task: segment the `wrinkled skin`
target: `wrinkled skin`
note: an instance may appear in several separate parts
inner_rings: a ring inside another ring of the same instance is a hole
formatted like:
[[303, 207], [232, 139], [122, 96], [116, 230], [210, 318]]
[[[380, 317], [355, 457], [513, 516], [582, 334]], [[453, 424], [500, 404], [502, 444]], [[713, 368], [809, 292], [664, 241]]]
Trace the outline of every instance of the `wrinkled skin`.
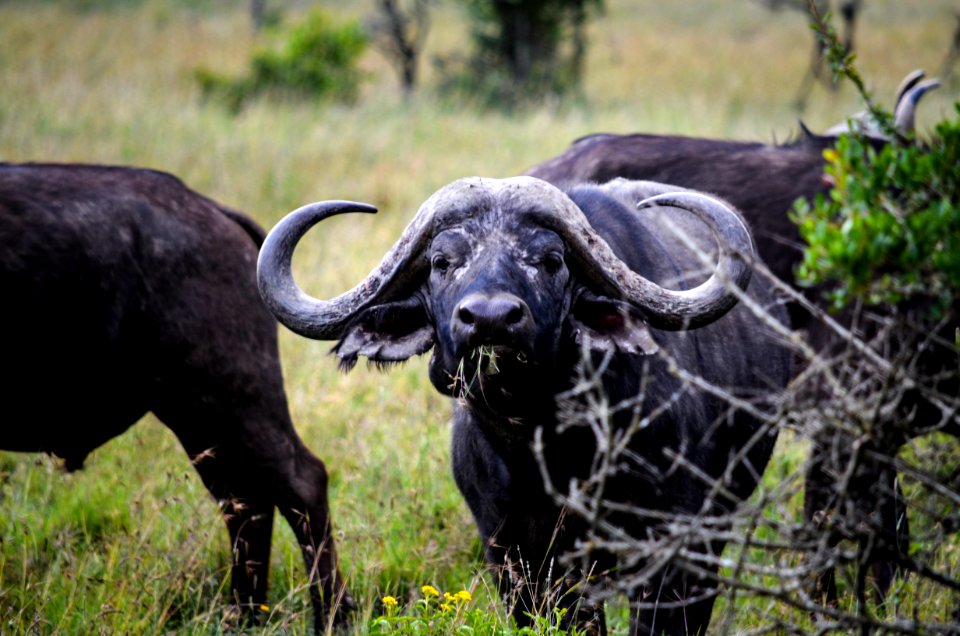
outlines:
[[270, 542], [275, 508], [279, 508], [300, 542], [311, 585], [317, 630], [325, 628], [329, 618], [341, 623], [351, 602], [338, 571], [329, 518], [326, 467], [302, 443], [292, 425], [282, 381], [275, 322], [258, 297], [254, 267], [263, 232], [252, 220], [191, 191], [170, 175], [139, 169], [82, 165], [0, 164], [0, 282], [5, 308], [0, 314], [0, 332], [6, 334], [1, 449], [48, 453], [64, 458], [67, 470], [81, 469], [87, 455], [151, 411], [176, 434], [212, 496], [221, 504], [233, 548], [232, 597], [252, 618], [266, 600]]
[[[492, 386], [482, 385], [484, 403], [493, 409], [500, 403], [505, 417], [522, 417], [528, 405], [509, 398], [503, 391], [520, 378], [510, 378], [513, 373], [526, 373], [528, 365], [521, 363], [521, 358], [531, 361], [529, 366], [549, 367], [557, 363], [561, 325], [569, 300], [570, 275], [563, 263], [564, 245], [556, 234], [524, 223], [521, 216], [503, 216], [501, 227], [489, 227], [489, 218], [467, 220], [461, 227], [444, 230], [434, 237], [428, 256], [432, 270], [427, 285], [432, 315], [445, 317], [435, 323], [438, 345], [431, 364], [430, 377], [437, 389], [446, 393], [459, 388], [463, 378], [477, 377], [477, 358], [470, 353], [482, 344], [504, 347], [505, 354], [500, 362], [503, 383], [494, 378]], [[530, 369], [533, 383], [539, 375], [538, 369]], [[457, 370], [461, 359], [466, 359], [459, 376]]]
[[[694, 389], [685, 390], [654, 351], [659, 347], [677, 360], [680, 366], [751, 400], [781, 390], [789, 374], [790, 355], [748, 311], [739, 306], [708, 326], [689, 332], [655, 331], [645, 327], [643, 310], [602, 294], [581, 277], [561, 238], [526, 212], [538, 203], [514, 198], [496, 189], [464, 197], [435, 232], [425, 253], [428, 269], [412, 289], [392, 294], [396, 299], [364, 309], [345, 331], [335, 350], [346, 368], [352, 367], [359, 352], [376, 362], [393, 362], [434, 348], [429, 374], [437, 391], [456, 397], [452, 447], [454, 477], [476, 520], [489, 564], [500, 571], [499, 586], [520, 625], [528, 622], [527, 612], [542, 612], [547, 590], [554, 589], [558, 605], [571, 607], [565, 622], [594, 634], [606, 632], [602, 606], [585, 600], [583, 587], [565, 595], [587, 573], [554, 561], [586, 534], [585, 521], [565, 513], [546, 492], [532, 446], [536, 429], [542, 429], [548, 471], [554, 484], [564, 490], [571, 479], [589, 476], [597, 443], [590, 430], [581, 426], [558, 430], [556, 394], [570, 387], [583, 343], [589, 342], [595, 357], [613, 352], [602, 383], [611, 403], [636, 395], [646, 379], [643, 415], [664, 404], [678, 391], [683, 395], [630, 441], [637, 459], [609, 481], [608, 498], [664, 512], [695, 513], [704, 509], [708, 488], [688, 472], [671, 468], [670, 452], [681, 454], [710, 476], [720, 477], [731, 455], [744, 447], [761, 424], [743, 412], [729, 413], [727, 405]], [[661, 227], [662, 210], [637, 212], [619, 184], [579, 188], [569, 193], [593, 226], [630, 268], [667, 287], [687, 288], [703, 279], [702, 266]], [[631, 633], [705, 633], [713, 603], [710, 580], [670, 569], [633, 596], [634, 601], [691, 600], [683, 607], [638, 610], [632, 617]], [[748, 450], [726, 485], [733, 498], [717, 497], [706, 508], [714, 512], [727, 509], [749, 495], [768, 460], [776, 435], [770, 432]], [[708, 252], [714, 249], [713, 239], [700, 223], [676, 209], [670, 218], [691, 233]], [[787, 318], [761, 279], [752, 281], [749, 294], [783, 323]], [[648, 523], [626, 514], [610, 518], [637, 538], [645, 535]], [[599, 552], [586, 567], [594, 574], [606, 573], [619, 564]], [[478, 347], [493, 348], [496, 366], [478, 352]], [[615, 417], [615, 426], [625, 427], [629, 412]], [[722, 543], [694, 547], [719, 553]], [[626, 568], [612, 576], [630, 575]], [[706, 592], [704, 600], [689, 599]]]

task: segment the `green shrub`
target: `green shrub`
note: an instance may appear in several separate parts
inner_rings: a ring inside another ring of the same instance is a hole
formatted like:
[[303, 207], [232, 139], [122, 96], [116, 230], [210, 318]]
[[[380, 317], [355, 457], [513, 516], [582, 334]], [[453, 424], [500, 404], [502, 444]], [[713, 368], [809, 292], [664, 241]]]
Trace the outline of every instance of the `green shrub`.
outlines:
[[578, 95], [587, 47], [585, 31], [589, 12], [603, 10], [603, 0], [549, 0], [521, 1], [460, 0], [470, 19], [472, 50], [468, 56], [441, 60], [439, 91], [444, 97], [478, 106], [483, 109], [495, 109], [507, 112], [541, 105], [545, 99], [565, 100]]
[[840, 308], [857, 298], [870, 304], [895, 303], [916, 295], [926, 296], [942, 309], [952, 303], [960, 290], [960, 116], [960, 103], [956, 105], [958, 117], [940, 123], [928, 148], [894, 141], [877, 152], [862, 136], [841, 136], [835, 150], [825, 150], [826, 170], [834, 185], [828, 196], [819, 198], [812, 206], [802, 201], [796, 204], [794, 218], [807, 245], [799, 274], [801, 281], [809, 284], [836, 283], [829, 293], [834, 306]]
[[239, 109], [247, 99], [257, 94], [270, 93], [286, 96], [333, 99], [339, 101], [353, 101], [358, 93], [362, 76], [356, 65], [368, 42], [359, 21], [352, 21], [339, 25], [333, 24], [326, 14], [320, 11], [313, 11], [299, 24], [290, 30], [279, 48], [262, 48], [253, 54], [248, 75], [238, 78], [228, 78], [208, 69], [198, 69], [195, 74], [204, 96], [221, 99], [232, 109]]

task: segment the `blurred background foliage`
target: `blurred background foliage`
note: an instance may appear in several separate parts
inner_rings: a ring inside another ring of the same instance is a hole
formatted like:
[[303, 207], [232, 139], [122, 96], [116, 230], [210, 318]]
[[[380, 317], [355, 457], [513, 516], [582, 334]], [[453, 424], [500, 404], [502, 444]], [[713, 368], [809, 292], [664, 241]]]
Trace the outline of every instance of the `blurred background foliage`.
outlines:
[[[249, 97], [262, 93], [283, 93], [293, 96], [333, 99], [348, 102], [356, 98], [362, 77], [357, 62], [366, 49], [367, 37], [359, 21], [350, 21], [335, 25], [325, 11], [313, 10], [287, 32], [274, 34], [274, 39], [281, 40], [273, 46], [258, 48], [252, 55], [247, 73], [234, 79], [202, 67], [197, 69], [196, 76], [204, 96], [222, 100], [232, 111], [237, 111]], [[261, 23], [263, 18], [255, 18], [255, 24]], [[275, 25], [271, 31], [280, 31]]]

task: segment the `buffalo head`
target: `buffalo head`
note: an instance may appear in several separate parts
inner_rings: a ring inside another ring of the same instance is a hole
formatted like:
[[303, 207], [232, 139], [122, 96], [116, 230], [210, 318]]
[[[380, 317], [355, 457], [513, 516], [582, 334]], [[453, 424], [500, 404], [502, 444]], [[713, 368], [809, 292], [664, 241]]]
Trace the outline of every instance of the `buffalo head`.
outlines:
[[628, 267], [597, 232], [571, 197], [552, 185], [532, 177], [504, 179], [466, 178], [446, 186], [429, 198], [378, 267], [355, 288], [329, 301], [306, 296], [292, 280], [290, 261], [295, 244], [310, 227], [329, 216], [345, 212], [374, 212], [370, 206], [342, 201], [315, 203], [292, 212], [271, 232], [261, 251], [258, 282], [267, 304], [283, 323], [299, 334], [316, 339], [339, 339], [335, 351], [344, 367], [350, 369], [361, 355], [376, 363], [398, 362], [435, 348], [430, 379], [441, 393], [469, 390], [470, 378], [504, 374], [502, 388], [513, 374], [523, 374], [527, 381], [551, 375], [536, 372], [555, 367], [572, 343], [588, 342], [594, 349], [647, 352], [656, 347], [643, 324], [666, 330], [692, 329], [714, 321], [737, 302], [729, 287], [746, 287], [750, 273], [742, 255], [752, 253], [752, 238], [738, 215], [719, 201], [700, 194], [648, 183], [644, 193], [656, 195], [639, 202], [635, 215], [658, 214], [649, 208], [684, 208], [713, 230], [721, 253], [715, 270], [707, 280], [690, 290], [671, 290], [652, 281]]

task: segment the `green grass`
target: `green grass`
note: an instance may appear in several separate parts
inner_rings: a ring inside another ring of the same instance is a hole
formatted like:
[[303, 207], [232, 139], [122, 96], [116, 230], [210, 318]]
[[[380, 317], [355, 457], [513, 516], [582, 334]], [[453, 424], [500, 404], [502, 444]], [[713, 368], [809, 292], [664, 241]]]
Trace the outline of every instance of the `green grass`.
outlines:
[[[455, 52], [464, 40], [465, 27], [452, 3], [439, 5], [423, 62], [423, 90], [406, 102], [385, 59], [370, 51], [362, 63], [371, 78], [358, 102], [349, 106], [255, 100], [237, 116], [201, 100], [192, 72], [198, 66], [239, 74], [257, 44], [242, 3], [208, 2], [197, 12], [183, 4], [146, 0], [140, 3], [112, 2], [112, 10], [69, 11], [66, 3], [13, 1], [0, 4], [0, 158], [9, 161], [72, 161], [131, 164], [171, 171], [196, 190], [248, 212], [268, 228], [292, 208], [317, 199], [345, 198], [374, 203], [382, 211], [374, 217], [336, 218], [305, 239], [294, 263], [300, 284], [315, 295], [333, 295], [351, 286], [372, 268], [428, 195], [459, 176], [511, 176], [561, 151], [576, 137], [592, 132], [650, 131], [784, 141], [798, 130], [791, 103], [810, 56], [810, 37], [799, 13], [770, 14], [751, 0], [713, 0], [694, 3], [609, 0], [607, 12], [592, 23], [584, 98], [511, 117], [437, 103], [431, 92], [431, 57]], [[67, 475], [47, 456], [0, 453], [0, 633], [219, 633], [236, 628], [224, 601], [228, 583], [227, 538], [217, 511], [172, 434], [150, 417], [91, 455], [83, 472]], [[471, 591], [470, 610], [481, 610], [479, 627], [503, 624], [503, 611], [480, 565], [480, 549], [470, 516], [454, 486], [448, 463], [449, 404], [429, 386], [424, 359], [381, 373], [361, 366], [346, 377], [338, 372], [327, 343], [310, 342], [282, 330], [281, 345], [291, 409], [300, 434], [331, 470], [331, 506], [344, 569], [360, 605], [357, 634], [384, 612], [381, 596], [395, 596], [410, 615], [427, 583], [445, 592]], [[950, 34], [952, 1], [868, 2], [857, 34], [861, 70], [885, 105], [904, 74], [914, 68], [938, 69]], [[311, 621], [298, 550], [288, 526], [278, 520], [274, 537], [269, 616], [262, 633], [304, 632]], [[803, 119], [820, 131], [861, 108], [849, 88], [829, 92], [817, 87]], [[921, 131], [948, 113], [956, 88], [928, 95], [917, 119]], [[769, 474], [796, 479], [797, 454], [784, 447]], [[373, 2], [320, 2], [342, 17], [363, 16]], [[757, 627], [759, 614], [735, 609], [735, 628]], [[624, 610], [612, 611], [615, 633], [627, 622]]]

